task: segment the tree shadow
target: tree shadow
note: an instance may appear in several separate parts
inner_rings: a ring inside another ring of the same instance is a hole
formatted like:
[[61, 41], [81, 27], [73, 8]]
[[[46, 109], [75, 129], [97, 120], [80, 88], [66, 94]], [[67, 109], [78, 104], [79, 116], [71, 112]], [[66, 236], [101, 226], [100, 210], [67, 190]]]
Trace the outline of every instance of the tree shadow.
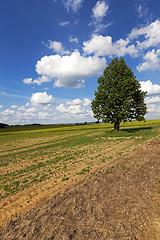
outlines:
[[154, 128], [152, 127], [140, 127], [136, 128], [138, 127], [132, 128], [127, 128], [129, 127], [125, 128], [121, 128], [120, 131], [120, 132], [123, 131], [129, 133], [140, 132], [138, 131], [145, 130], [150, 130]]
[[110, 130], [111, 131], [106, 131], [106, 136], [111, 137], [121, 137], [136, 136], [141, 136], [139, 135], [145, 136], [146, 134], [146, 136], [152, 132], [150, 131], [154, 128], [152, 127], [147, 127], [149, 126], [145, 127], [144, 126], [140, 127], [131, 127], [125, 126], [127, 127], [121, 127], [119, 131], [114, 131], [114, 129]]

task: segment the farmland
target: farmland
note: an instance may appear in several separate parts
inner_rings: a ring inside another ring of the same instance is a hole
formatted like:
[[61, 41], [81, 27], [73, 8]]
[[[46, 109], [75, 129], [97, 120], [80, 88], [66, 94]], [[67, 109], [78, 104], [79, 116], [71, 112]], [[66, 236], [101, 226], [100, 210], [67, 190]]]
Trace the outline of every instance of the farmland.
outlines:
[[135, 147], [148, 141], [155, 138], [159, 138], [160, 134], [160, 120], [149, 120], [141, 123], [134, 121], [130, 123], [121, 124], [120, 132], [114, 132], [112, 124], [96, 124], [72, 126], [53, 126], [11, 127], [0, 130], [0, 142], [1, 146], [0, 153], [0, 215], [1, 213], [0, 225], [4, 227], [7, 222], [34, 207], [41, 202], [50, 198], [57, 193], [76, 183], [100, 173], [107, 166], [113, 169], [117, 159], [121, 159], [120, 169], [125, 171], [126, 165], [126, 160], [127, 152], [133, 151]]

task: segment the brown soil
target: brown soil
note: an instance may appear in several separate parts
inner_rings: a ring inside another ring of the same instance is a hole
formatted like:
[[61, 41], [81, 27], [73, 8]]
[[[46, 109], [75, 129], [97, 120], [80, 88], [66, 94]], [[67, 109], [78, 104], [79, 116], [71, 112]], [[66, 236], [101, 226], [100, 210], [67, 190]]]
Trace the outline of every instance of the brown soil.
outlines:
[[58, 189], [59, 193], [54, 193], [52, 198], [46, 201], [41, 203], [26, 213], [14, 220], [11, 220], [7, 226], [1, 231], [0, 240], [21, 239], [34, 239], [39, 240], [43, 239], [68, 240], [72, 239], [79, 240], [97, 240], [101, 239], [110, 240], [160, 240], [160, 177], [159, 173], [160, 165], [160, 138], [155, 138], [135, 147], [129, 152], [125, 153], [119, 157], [115, 158], [114, 161], [104, 163], [103, 168], [93, 176], [89, 175], [80, 182], [70, 186], [63, 190]]
[[[97, 173], [99, 170], [106, 166], [106, 163], [114, 163], [117, 157], [124, 152], [128, 151], [128, 149], [133, 147], [133, 142], [125, 139], [123, 142], [111, 141], [111, 143], [105, 140], [100, 143], [100, 139], [97, 145], [97, 141], [91, 145], [78, 147], [77, 146], [70, 148], [66, 152], [66, 148], [57, 151], [57, 155], [61, 155], [65, 156], [69, 152], [73, 154], [78, 151], [78, 156], [76, 156], [76, 161], [72, 160], [67, 163], [66, 168], [67, 169], [63, 170], [63, 165], [61, 161], [57, 162], [58, 169], [57, 167], [55, 172], [50, 179], [39, 183], [34, 184], [28, 188], [13, 195], [8, 196], [0, 201], [0, 226], [5, 226], [8, 221], [13, 219], [21, 214], [26, 212], [38, 204], [42, 201], [51, 197], [60, 191], [66, 189], [66, 187], [70, 186], [77, 182], [79, 182], [87, 176], [91, 174]], [[4, 167], [0, 168], [3, 173], [7, 173], [9, 171], [21, 169], [23, 163], [21, 161], [17, 164], [13, 162], [8, 167]], [[85, 172], [85, 174], [76, 174], [82, 172], [82, 169], [87, 169], [89, 166], [89, 172]], [[64, 182], [61, 181], [64, 175], [65, 174], [69, 179]], [[26, 158], [24, 164], [32, 164], [32, 160], [27, 161]], [[29, 174], [27, 172], [24, 177], [29, 178]], [[44, 161], [48, 160], [45, 157]], [[30, 175], [34, 175], [34, 172]]]

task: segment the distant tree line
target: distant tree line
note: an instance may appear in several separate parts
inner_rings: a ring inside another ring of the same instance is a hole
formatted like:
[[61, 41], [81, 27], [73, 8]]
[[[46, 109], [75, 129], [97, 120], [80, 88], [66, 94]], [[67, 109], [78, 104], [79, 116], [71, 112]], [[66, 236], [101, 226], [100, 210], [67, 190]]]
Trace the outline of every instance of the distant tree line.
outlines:
[[0, 123], [0, 128], [5, 128], [10, 126], [8, 124]]

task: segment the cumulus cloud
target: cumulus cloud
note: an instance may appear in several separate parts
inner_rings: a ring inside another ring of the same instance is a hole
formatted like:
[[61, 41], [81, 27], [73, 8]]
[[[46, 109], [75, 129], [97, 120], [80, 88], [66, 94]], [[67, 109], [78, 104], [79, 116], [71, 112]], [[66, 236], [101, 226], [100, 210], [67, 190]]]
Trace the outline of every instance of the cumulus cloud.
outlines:
[[84, 100], [76, 99], [75, 99], [69, 102], [66, 102], [66, 106], [63, 104], [61, 104], [55, 108], [59, 111], [59, 112], [72, 114], [73, 115], [86, 114], [90, 114], [90, 111], [86, 108], [89, 106], [90, 106], [91, 101], [87, 98], [82, 99]]
[[148, 96], [149, 95], [160, 94], [160, 85], [156, 84], [154, 84], [149, 80], [145, 81], [141, 81], [140, 83], [141, 85], [141, 89], [144, 91], [147, 91]]
[[134, 39], [140, 37], [138, 36], [143, 36], [144, 38], [145, 39], [141, 41], [137, 41], [137, 47], [141, 49], [145, 49], [150, 47], [157, 46], [160, 44], [160, 22], [159, 20], [155, 20], [157, 21], [151, 23], [151, 24], [147, 26], [134, 29], [132, 31], [129, 36], [130, 39]]
[[67, 105], [71, 105], [75, 106], [76, 105], [80, 105], [82, 102], [82, 100], [78, 99], [74, 99], [74, 100], [70, 102], [66, 102]]
[[106, 15], [108, 8], [109, 10], [109, 5], [107, 5], [105, 1], [98, 1], [94, 7], [92, 11], [93, 11], [93, 16], [96, 20], [97, 21], [101, 21], [104, 16]]
[[156, 105], [155, 104], [151, 104], [146, 107], [149, 109], [147, 109], [149, 113], [155, 113], [156, 109]]
[[79, 114], [83, 113], [83, 109], [82, 109], [81, 105], [70, 105], [68, 109], [67, 108], [68, 113], [75, 114]]
[[10, 107], [11, 109], [15, 109], [19, 106], [14, 105], [11, 105]]
[[72, 38], [70, 35], [69, 40], [71, 42], [79, 43], [79, 42], [78, 38]]
[[[7, 109], [3, 111], [1, 109], [0, 116], [0, 122], [5, 122], [11, 124], [20, 124], [35, 123], [35, 122], [42, 123], [57, 123], [57, 121], [60, 121], [65, 123], [69, 122], [92, 121], [94, 120], [92, 112], [90, 106], [91, 100], [87, 98], [80, 99], [78, 98], [71, 100], [65, 101], [65, 103], [63, 98], [59, 100], [63, 102], [63, 104], [55, 105], [56, 104], [50, 105], [53, 101], [53, 97], [45, 92], [38, 92], [40, 93], [36, 93], [32, 94], [31, 100], [31, 104], [22, 106], [15, 108], [15, 110], [11, 109]], [[46, 108], [49, 104], [50, 106], [51, 107]]]
[[139, 64], [137, 67], [137, 69], [139, 72], [147, 70], [155, 70], [160, 68], [160, 49], [154, 50], [156, 49], [152, 49], [152, 51], [147, 52], [145, 56], [143, 57], [144, 61], [144, 62]]
[[93, 57], [89, 56], [90, 57], [81, 56], [78, 50], [75, 50], [71, 55], [61, 56], [57, 54], [57, 55], [44, 56], [41, 60], [37, 62], [36, 66], [36, 70], [39, 75], [44, 75], [48, 77], [50, 79], [55, 79], [54, 86], [59, 87], [66, 87], [79, 88], [83, 86], [84, 86], [84, 78], [92, 76], [101, 74], [104, 69], [106, 65], [106, 60], [105, 58], [101, 58], [94, 56]]
[[25, 111], [28, 113], [35, 113], [37, 111], [35, 107], [31, 108], [29, 108]]
[[154, 97], [147, 97], [145, 98], [145, 102], [148, 104], [156, 103], [160, 103], [160, 97], [156, 96]]
[[60, 78], [62, 79], [56, 79], [54, 83], [54, 87], [58, 87], [61, 88], [59, 87], [72, 88], [80, 88], [85, 87], [85, 81], [80, 79], [76, 79], [62, 78], [64, 79]]
[[44, 75], [41, 76], [37, 78], [38, 79], [33, 80], [33, 84], [41, 85], [43, 83], [50, 82], [51, 80], [48, 76]]
[[97, 33], [103, 30], [111, 25], [111, 23], [105, 24], [102, 23], [103, 18], [105, 17], [109, 8], [109, 4], [108, 6], [105, 1], [98, 1], [95, 6], [94, 6], [92, 10], [93, 13], [92, 18], [92, 22], [88, 25], [96, 27], [95, 28], [94, 33]]
[[4, 111], [0, 113], [1, 116], [10, 116], [16, 112], [13, 110], [7, 109], [5, 110]]
[[64, 105], [65, 104], [61, 104], [55, 108], [60, 112], [64, 113], [68, 111], [67, 110]]
[[65, 54], [69, 54], [69, 51], [65, 51], [63, 45], [62, 47], [62, 43], [61, 42], [48, 40], [48, 43], [50, 44], [46, 44], [47, 47], [57, 53], [60, 54], [64, 55]]
[[[36, 122], [37, 120], [43, 123], [44, 123], [45, 120], [50, 120], [52, 123], [53, 117], [53, 113], [49, 113], [44, 110], [40, 112], [38, 107], [33, 107], [26, 109], [22, 106], [14, 110], [8, 109], [4, 110], [6, 111], [0, 112], [0, 122], [5, 122], [11, 124], [20, 124]], [[23, 109], [23, 111], [20, 110], [22, 110], [23, 107]]]
[[95, 28], [94, 33], [97, 34], [103, 31], [107, 28], [113, 24], [111, 23], [106, 24], [100, 23], [96, 24], [95, 23]]
[[53, 41], [49, 40], [49, 46], [48, 47], [53, 50], [57, 53], [60, 53], [64, 51], [63, 46], [62, 48], [62, 43], [61, 42]]
[[32, 78], [27, 78], [22, 81], [26, 84], [34, 84], [41, 85], [43, 83], [49, 82], [52, 80], [50, 78], [45, 75], [41, 75], [43, 76], [37, 77], [37, 78], [33, 80]]
[[32, 95], [30, 99], [31, 103], [31, 104], [37, 106], [35, 105], [46, 106], [51, 104], [56, 101], [55, 100], [52, 96], [53, 95], [48, 95], [47, 92], [39, 92], [32, 94]]
[[68, 12], [71, 8], [74, 12], [77, 12], [81, 6], [83, 1], [84, 0], [63, 0], [63, 3], [65, 7], [67, 10]]
[[25, 106], [20, 106], [20, 107], [16, 109], [20, 111], [25, 111], [25, 109], [26, 111]]
[[147, 95], [148, 95], [145, 99], [145, 103], [147, 104], [147, 108], [148, 114], [147, 112], [146, 118], [150, 119], [159, 118], [160, 102], [160, 97], [158, 96], [153, 96], [160, 94], [160, 85], [156, 84], [154, 84], [149, 80], [145, 82], [145, 81], [140, 82], [141, 86], [141, 88], [143, 91], [147, 91]]
[[64, 21], [58, 24], [63, 27], [69, 25], [71, 23], [68, 21]]
[[[160, 107], [157, 108], [157, 113], [160, 113]], [[159, 118], [159, 115], [158, 116]]]
[[0, 109], [3, 108], [3, 105], [0, 105]]
[[111, 36], [107, 36], [105, 37], [101, 35], [93, 35], [91, 40], [88, 41], [83, 43], [84, 46], [83, 49], [86, 54], [90, 54], [94, 53], [97, 56], [111, 56], [109, 57], [117, 56], [119, 57], [128, 54], [132, 56], [137, 56], [138, 52], [134, 45], [129, 45], [130, 41], [128, 38], [124, 40], [122, 39], [119, 40], [114, 43], [112, 42], [112, 38]]
[[60, 112], [74, 114], [78, 114], [83, 113], [83, 109], [82, 109], [81, 105], [71, 105], [67, 108], [63, 105], [65, 104], [62, 104], [56, 107], [56, 109]]
[[47, 112], [39, 112], [38, 114], [38, 118], [41, 119], [50, 119], [50, 118], [52, 115]]
[[84, 98], [84, 102], [83, 105], [86, 106], [90, 106], [91, 102], [91, 100], [87, 98]]
[[23, 78], [23, 82], [26, 84], [32, 84], [32, 78], [25, 78], [24, 80]]
[[7, 93], [3, 91], [2, 92], [1, 90], [0, 95], [7, 95]]

